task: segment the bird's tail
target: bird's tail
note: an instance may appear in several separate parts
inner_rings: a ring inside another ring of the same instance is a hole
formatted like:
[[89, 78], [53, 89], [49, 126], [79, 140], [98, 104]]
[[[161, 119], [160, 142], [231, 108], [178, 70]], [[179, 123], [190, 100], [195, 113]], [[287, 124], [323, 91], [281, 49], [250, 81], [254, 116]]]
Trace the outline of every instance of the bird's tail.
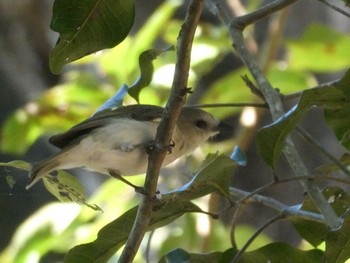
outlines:
[[44, 175], [48, 174], [56, 169], [59, 164], [58, 160], [58, 156], [54, 156], [54, 157], [32, 165], [32, 166], [29, 172], [29, 181], [26, 187], [27, 191], [30, 188], [40, 180]]

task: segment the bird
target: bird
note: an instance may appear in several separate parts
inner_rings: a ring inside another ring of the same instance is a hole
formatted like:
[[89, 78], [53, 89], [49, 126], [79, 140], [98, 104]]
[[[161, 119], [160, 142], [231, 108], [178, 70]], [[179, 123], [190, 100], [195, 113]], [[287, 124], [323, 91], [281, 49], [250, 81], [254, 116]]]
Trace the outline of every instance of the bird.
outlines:
[[[29, 181], [25, 189], [30, 188], [44, 176], [60, 170], [68, 170], [74, 168], [82, 168], [114, 177], [128, 184], [136, 189], [139, 188], [122, 177], [145, 173], [147, 169], [149, 147], [155, 139], [157, 128], [160, 122], [164, 108], [159, 106], [143, 104], [135, 104], [102, 111], [97, 113], [63, 133], [52, 136], [48, 141], [61, 150], [52, 156], [31, 165], [29, 173]], [[166, 166], [182, 156], [189, 154], [206, 141], [220, 132], [220, 121], [216, 119], [209, 113], [201, 109], [188, 106], [183, 106], [173, 132], [168, 154], [163, 161], [162, 167]]]

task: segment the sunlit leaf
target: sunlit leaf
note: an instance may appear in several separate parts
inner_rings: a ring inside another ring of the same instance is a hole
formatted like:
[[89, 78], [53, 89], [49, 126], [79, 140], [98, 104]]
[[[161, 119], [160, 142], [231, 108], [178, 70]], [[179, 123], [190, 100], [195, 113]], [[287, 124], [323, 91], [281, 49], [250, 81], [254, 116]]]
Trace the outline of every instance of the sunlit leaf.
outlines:
[[107, 74], [115, 82], [120, 86], [125, 82], [129, 87], [139, 75], [138, 60], [140, 53], [154, 46], [154, 41], [160, 37], [162, 33], [168, 26], [169, 21], [176, 10], [183, 2], [180, 0], [176, 0], [174, 1], [163, 1], [142, 26], [136, 35], [130, 36], [130, 35], [119, 45], [115, 48], [104, 51], [100, 57], [101, 67]]
[[314, 25], [309, 26], [300, 39], [287, 42], [288, 52], [289, 50], [288, 59], [289, 59], [288, 64], [292, 69], [301, 70], [308, 70], [322, 72], [338, 71], [346, 68], [349, 66], [350, 48], [349, 50], [350, 42], [350, 38], [348, 34], [338, 32], [326, 26], [313, 24]]
[[277, 65], [272, 65], [267, 73], [267, 77], [273, 87], [279, 89], [280, 93], [285, 94], [296, 92], [304, 89], [308, 87], [316, 86], [317, 82], [314, 76], [309, 73], [302, 71], [298, 70], [294, 70], [288, 67], [280, 66], [277, 62]]
[[[123, 214], [123, 215], [107, 225], [99, 231], [97, 239], [93, 242], [77, 246], [69, 251], [65, 258], [64, 263], [83, 262], [87, 263], [98, 262], [106, 262], [125, 242], [130, 234], [137, 212], [139, 206], [136, 206]], [[148, 228], [148, 231], [161, 227], [168, 224], [184, 214], [188, 212], [200, 212], [201, 210], [195, 205], [190, 202], [174, 201], [166, 204], [155, 211], [152, 216], [151, 222]]]
[[336, 230], [332, 231], [331, 231], [327, 234], [326, 241], [326, 251], [325, 255], [326, 255], [327, 262], [342, 263], [347, 261], [350, 257], [350, 217], [348, 216], [347, 216], [344, 221], [342, 227]]
[[[231, 53], [232, 49], [232, 44], [229, 38], [227, 38], [227, 32], [224, 26], [220, 25], [214, 25], [209, 23], [201, 22], [197, 27], [197, 29], [193, 43], [191, 55], [191, 67], [197, 75], [202, 75], [211, 70], [226, 54]], [[179, 20], [172, 20], [167, 26], [163, 35], [167, 42], [175, 45], [178, 35], [179, 30], [183, 22]]]
[[53, 16], [51, 22], [51, 29], [61, 34], [58, 41], [50, 56], [50, 68], [53, 73], [59, 73], [64, 65], [79, 58], [100, 50], [113, 47], [122, 41], [128, 34], [134, 22], [134, 0], [93, 0], [75, 1], [55, 0], [53, 10]]
[[[214, 102], [218, 103], [237, 102], [235, 103], [244, 102], [252, 102], [255, 97], [250, 91], [243, 80], [242, 81], [242, 76], [247, 75], [248, 71], [242, 68], [230, 73], [215, 81], [206, 92], [206, 95], [200, 102], [204, 104]], [[211, 109], [211, 113], [218, 118], [225, 118], [230, 113], [236, 112], [241, 110], [238, 108], [223, 107], [225, 108], [215, 108]]]
[[[37, 118], [31, 115], [24, 109], [20, 109], [11, 116], [7, 120], [5, 125], [1, 131], [1, 144], [0, 142], [1, 151], [14, 154], [20, 154], [26, 151], [28, 148], [39, 136], [43, 131], [42, 127], [36, 125]], [[21, 138], [20, 140], [17, 138]]]
[[36, 102], [28, 103], [25, 107], [18, 110], [9, 117], [1, 131], [0, 149], [5, 152], [16, 154], [24, 154], [29, 147], [42, 135], [51, 135], [65, 131], [74, 125], [90, 116], [101, 104], [113, 94], [113, 90], [105, 87], [95, 78], [91, 74], [83, 73], [71, 72], [66, 75], [67, 83], [61, 84], [43, 93]]
[[67, 237], [73, 237], [68, 234], [71, 224], [78, 215], [80, 211], [80, 207], [75, 204], [65, 204], [56, 202], [56, 203], [47, 204], [36, 211], [17, 227], [9, 245], [5, 249], [0, 252], [0, 262], [9, 262], [24, 263], [33, 262], [33, 254], [35, 253], [38, 257], [44, 255], [50, 251], [55, 250], [59, 247], [65, 251], [72, 245], [72, 238], [67, 242]]
[[31, 164], [25, 161], [21, 160], [14, 160], [9, 162], [3, 163], [5, 162], [0, 162], [0, 166], [13, 167], [15, 168], [24, 170], [29, 171]]
[[85, 190], [81, 184], [75, 177], [68, 173], [64, 171], [58, 171], [57, 176], [53, 176], [49, 175], [43, 177], [43, 181], [45, 186], [48, 191], [52, 194], [59, 200], [63, 202], [74, 202], [81, 205], [85, 205], [96, 211], [101, 211], [103, 210], [96, 205], [88, 204], [86, 200]]

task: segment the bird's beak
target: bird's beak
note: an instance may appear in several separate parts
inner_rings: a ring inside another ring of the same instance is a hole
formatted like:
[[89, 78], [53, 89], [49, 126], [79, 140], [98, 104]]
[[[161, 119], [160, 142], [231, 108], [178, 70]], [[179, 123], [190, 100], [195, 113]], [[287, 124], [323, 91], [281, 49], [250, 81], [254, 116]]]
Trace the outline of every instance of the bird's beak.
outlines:
[[226, 122], [220, 121], [219, 125], [216, 128], [217, 134], [209, 140], [212, 142], [217, 142], [225, 140], [230, 138], [233, 137], [235, 129], [236, 128], [232, 125]]

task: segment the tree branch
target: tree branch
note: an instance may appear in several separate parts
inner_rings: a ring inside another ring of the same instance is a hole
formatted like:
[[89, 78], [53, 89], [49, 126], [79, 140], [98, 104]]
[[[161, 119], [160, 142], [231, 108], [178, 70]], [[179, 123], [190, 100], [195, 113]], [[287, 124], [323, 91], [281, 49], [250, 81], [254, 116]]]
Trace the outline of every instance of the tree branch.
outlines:
[[275, 1], [267, 3], [267, 4], [256, 10], [252, 12], [242, 16], [236, 18], [234, 23], [239, 26], [242, 30], [247, 26], [279, 10], [283, 9], [283, 8], [292, 4], [296, 2], [298, 0], [275, 0]]
[[321, 2], [334, 10], [344, 15], [349, 18], [350, 18], [350, 14], [348, 13], [344, 10], [332, 4], [325, 0], [318, 0]]
[[[256, 21], [261, 18], [295, 2], [294, 0], [277, 0], [253, 12], [242, 17], [235, 18], [231, 16], [226, 11], [221, 5], [221, 1], [215, 0], [211, 0], [212, 6], [210, 7], [214, 7], [215, 13], [228, 28], [229, 32], [234, 44], [234, 47], [244, 63], [251, 73], [264, 96], [267, 103], [268, 103], [273, 119], [276, 120], [284, 114], [282, 101], [280, 95], [271, 85], [262, 72], [257, 63], [247, 49], [242, 32], [245, 26]], [[328, 225], [333, 229], [338, 228], [342, 221], [337, 216], [332, 208], [322, 194], [319, 188], [315, 186], [310, 182], [306, 180], [302, 180], [301, 183], [318, 207]], [[287, 138], [284, 149], [283, 151], [295, 175], [307, 175], [309, 174], [294, 145], [290, 138]]]
[[167, 152], [168, 148], [176, 122], [186, 99], [186, 95], [188, 91], [187, 86], [190, 65], [190, 61], [192, 44], [195, 32], [204, 4], [204, 0], [192, 0], [187, 11], [186, 17], [179, 34], [177, 45], [177, 59], [170, 97], [164, 110], [161, 121], [158, 127], [153, 149], [150, 153], [147, 172], [144, 186], [145, 192], [142, 198], [134, 224], [121, 256], [118, 262], [132, 262], [140, 245], [152, 217], [153, 202], [156, 197], [155, 195], [157, 188], [158, 179], [161, 166]]
[[230, 187], [230, 195], [239, 198], [239, 202], [246, 202], [251, 201], [262, 204], [275, 210], [276, 211], [281, 213], [287, 210], [290, 217], [296, 217], [305, 219], [325, 224], [325, 220], [323, 216], [319, 214], [307, 211], [302, 211], [304, 210], [297, 209], [293, 206], [289, 206], [282, 203], [272, 198], [256, 194], [251, 195], [251, 193], [234, 187]]
[[213, 108], [230, 107], [249, 107], [262, 108], [267, 109], [268, 107], [269, 106], [265, 103], [259, 103], [250, 102], [246, 103], [221, 103], [203, 104], [192, 104], [187, 106], [187, 107], [198, 108]]

